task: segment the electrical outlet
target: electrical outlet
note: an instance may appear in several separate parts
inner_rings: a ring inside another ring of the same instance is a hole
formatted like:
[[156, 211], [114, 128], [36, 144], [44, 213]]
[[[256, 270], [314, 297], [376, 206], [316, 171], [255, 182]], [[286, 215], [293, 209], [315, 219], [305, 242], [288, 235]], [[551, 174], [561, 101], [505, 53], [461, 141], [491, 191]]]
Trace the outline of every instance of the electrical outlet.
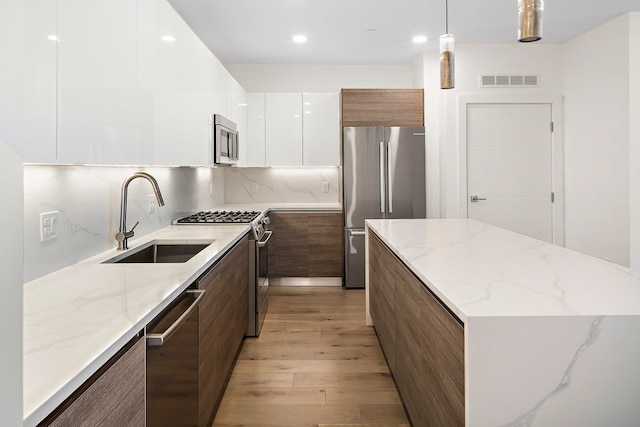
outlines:
[[251, 192], [253, 193], [257, 193], [258, 191], [258, 183], [254, 182], [251, 182]]
[[329, 182], [322, 182], [322, 192], [324, 193], [328, 193], [329, 191]]
[[57, 238], [57, 219], [58, 211], [51, 211], [53, 212], [41, 213], [40, 216], [40, 236], [41, 242], [52, 240]]
[[156, 198], [154, 194], [150, 194], [148, 197], [148, 206], [147, 213], [150, 214], [155, 214], [156, 210]]

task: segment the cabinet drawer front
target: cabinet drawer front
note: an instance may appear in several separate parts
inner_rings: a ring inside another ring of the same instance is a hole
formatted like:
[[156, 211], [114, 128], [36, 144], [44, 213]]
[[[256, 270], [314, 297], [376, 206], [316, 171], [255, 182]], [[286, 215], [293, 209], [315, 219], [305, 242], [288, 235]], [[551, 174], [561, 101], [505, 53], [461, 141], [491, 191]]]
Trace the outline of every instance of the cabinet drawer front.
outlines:
[[56, 427], [70, 426], [79, 427], [91, 427], [95, 426], [108, 427], [145, 427], [145, 339], [138, 339], [135, 344], [118, 358], [100, 375], [88, 381], [94, 381], [85, 389], [81, 389], [78, 394], [71, 397], [73, 401], [52, 421], [44, 421], [41, 426], [49, 425]]

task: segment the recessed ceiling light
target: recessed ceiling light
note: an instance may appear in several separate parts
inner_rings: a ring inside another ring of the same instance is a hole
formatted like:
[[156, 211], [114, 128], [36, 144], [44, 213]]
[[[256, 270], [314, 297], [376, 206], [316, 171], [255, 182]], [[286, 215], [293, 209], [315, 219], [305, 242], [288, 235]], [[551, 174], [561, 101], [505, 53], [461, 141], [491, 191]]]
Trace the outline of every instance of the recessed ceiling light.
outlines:
[[48, 40], [55, 41], [59, 41], [59, 39], [56, 34], [52, 34], [47, 36]]
[[175, 38], [173, 36], [167, 35], [165, 35], [161, 37], [161, 40], [167, 42], [171, 42], [175, 41]]
[[427, 37], [423, 35], [416, 35], [418, 36], [414, 36], [412, 40], [413, 42], [414, 43], [419, 44], [426, 43], [427, 41]]
[[294, 35], [292, 38], [292, 40], [296, 43], [303, 43], [307, 42], [307, 36], [299, 34], [300, 35]]

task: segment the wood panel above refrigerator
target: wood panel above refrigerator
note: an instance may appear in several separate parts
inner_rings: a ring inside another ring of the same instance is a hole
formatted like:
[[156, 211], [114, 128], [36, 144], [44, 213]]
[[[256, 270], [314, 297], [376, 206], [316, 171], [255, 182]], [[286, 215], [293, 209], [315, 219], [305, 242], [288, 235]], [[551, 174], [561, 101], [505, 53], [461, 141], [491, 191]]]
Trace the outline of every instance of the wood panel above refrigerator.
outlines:
[[342, 89], [341, 96], [342, 127], [387, 126], [424, 126], [424, 89]]

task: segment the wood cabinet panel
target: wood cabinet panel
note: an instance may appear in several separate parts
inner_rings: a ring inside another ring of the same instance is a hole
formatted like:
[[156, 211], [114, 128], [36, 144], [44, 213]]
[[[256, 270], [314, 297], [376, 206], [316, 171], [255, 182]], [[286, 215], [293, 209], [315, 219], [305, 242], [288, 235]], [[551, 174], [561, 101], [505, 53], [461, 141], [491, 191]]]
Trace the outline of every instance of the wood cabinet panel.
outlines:
[[[465, 421], [464, 382], [464, 329], [457, 319], [439, 301], [375, 235], [370, 234], [369, 245], [369, 286], [370, 312], [381, 344], [386, 355], [393, 353], [393, 363], [387, 358], [403, 401], [414, 425], [427, 426], [432, 425], [463, 426]], [[385, 301], [390, 291], [395, 297], [394, 313], [390, 313]], [[393, 339], [389, 338], [392, 324], [394, 329]]]
[[338, 212], [273, 212], [268, 215], [271, 219], [270, 228], [273, 234], [268, 246], [269, 277], [341, 277], [343, 270], [342, 214]]
[[318, 213], [309, 215], [309, 276], [314, 277], [338, 277], [342, 275], [343, 271], [343, 221], [341, 213]]
[[200, 308], [200, 327], [199, 332], [200, 342], [199, 373], [199, 426], [211, 425], [221, 399], [237, 353], [246, 330], [248, 307], [248, 237], [245, 237], [210, 270], [198, 281], [198, 288], [205, 289], [206, 293]]
[[370, 312], [380, 342], [388, 364], [393, 372], [395, 366], [396, 352], [396, 333], [395, 274], [396, 263], [389, 259], [389, 255], [383, 243], [371, 233], [369, 241], [369, 290]]
[[424, 91], [420, 89], [342, 89], [341, 95], [342, 127], [353, 126], [424, 126]]
[[[147, 351], [147, 425], [152, 426], [198, 426], [198, 388], [199, 380], [198, 357], [199, 310], [194, 310], [188, 317], [161, 346], [148, 346]], [[156, 318], [152, 323], [147, 326], [147, 334], [160, 334], [169, 329], [189, 308], [194, 302], [194, 297], [186, 294], [175, 301]]]
[[115, 427], [129, 426], [134, 427], [145, 427], [145, 339], [138, 339], [131, 347], [115, 356], [107, 364], [104, 370], [100, 371], [91, 378], [63, 404], [59, 410], [46, 420], [42, 422], [39, 426], [67, 426], [90, 427], [94, 426]]
[[308, 243], [309, 239], [308, 220], [308, 214], [304, 213], [270, 213], [271, 222], [270, 227], [273, 231], [272, 238], [268, 246], [269, 264], [269, 275], [275, 277], [307, 277], [309, 273], [308, 257], [309, 259]]

